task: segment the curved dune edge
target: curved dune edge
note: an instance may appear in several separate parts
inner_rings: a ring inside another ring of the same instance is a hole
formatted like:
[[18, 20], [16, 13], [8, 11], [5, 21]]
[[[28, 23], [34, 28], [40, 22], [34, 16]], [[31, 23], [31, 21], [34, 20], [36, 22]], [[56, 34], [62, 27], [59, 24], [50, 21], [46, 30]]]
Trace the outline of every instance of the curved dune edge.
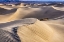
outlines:
[[[25, 19], [15, 20], [15, 21], [11, 21], [6, 23], [0, 23], [0, 42], [8, 42], [9, 41], [9, 42], [21, 42], [17, 40], [20, 40], [17, 36], [16, 32], [13, 32], [17, 30], [14, 30], [14, 28], [19, 26], [26, 25], [26, 24], [33, 24], [37, 19], [34, 18], [25, 18]], [[5, 38], [7, 38], [5, 39]], [[14, 30], [14, 31], [13, 30]], [[3, 35], [4, 34], [4, 35]], [[3, 41], [2, 40], [3, 40]]]
[[[1, 16], [0, 19], [1, 19], [0, 23], [6, 22], [14, 20], [18, 20], [23, 18], [27, 15], [29, 15], [34, 12], [37, 11], [41, 10], [38, 8], [34, 9], [36, 8], [27, 8], [29, 9], [25, 8], [19, 8], [16, 10], [17, 11], [9, 15], [1, 15], [3, 16], [0, 15]], [[27, 12], [27, 10], [28, 10], [28, 11]]]
[[[44, 23], [38, 20], [33, 24], [22, 26], [20, 26], [17, 31], [17, 33], [19, 36], [22, 42], [52, 42], [52, 40], [56, 32], [50, 27]], [[58, 35], [57, 34], [57, 36], [58, 36]]]
[[[17, 34], [18, 34], [18, 36], [19, 36], [22, 42], [64, 42], [64, 40], [63, 39], [64, 39], [64, 36], [63, 35], [64, 35], [64, 33], [62, 32], [62, 33], [59, 33], [59, 32], [52, 28], [57, 28], [58, 31], [58, 28], [64, 28], [64, 23], [63, 22], [64, 22], [64, 20], [63, 21], [60, 20], [60, 21], [58, 20], [58, 21], [55, 21], [55, 20], [54, 21], [53, 20], [52, 21], [50, 21], [48, 23], [45, 23], [47, 21], [43, 22], [43, 21], [40, 21], [38, 19], [40, 19], [41, 18], [42, 19], [42, 18], [46, 18], [47, 17], [47, 18], [50, 18], [53, 19], [54, 17], [55, 19], [61, 19], [64, 18], [64, 13], [63, 10], [61, 10], [61, 9], [63, 9], [63, 8], [56, 8], [56, 9], [54, 9], [55, 7], [54, 8], [53, 7], [49, 7], [47, 8], [47, 7], [42, 7], [42, 8], [32, 8], [32, 7], [31, 8], [25, 7], [24, 6], [19, 6], [23, 8], [17, 8], [17, 10], [14, 12], [11, 13], [11, 11], [10, 11], [10, 14], [8, 15], [5, 14], [3, 11], [4, 15], [2, 16], [0, 15], [0, 23], [4, 23], [4, 24], [2, 24], [2, 25], [0, 24], [0, 28], [3, 28], [3, 30], [9, 31], [8, 32], [11, 32], [12, 27], [17, 27], [18, 26], [19, 27], [17, 31], [18, 31]], [[37, 18], [37, 19], [24, 19], [24, 20], [19, 20], [19, 19], [22, 19], [22, 18], [30, 18], [30, 17], [32, 18], [33, 17], [33, 18]], [[56, 9], [60, 9], [61, 11], [56, 10]], [[51, 25], [51, 24], [55, 24], [55, 25]], [[59, 34], [63, 34], [63, 35], [59, 35]], [[13, 9], [11, 9], [12, 11]], [[4, 29], [6, 27], [6, 29]], [[36, 22], [34, 23], [34, 22]], [[6, 24], [4, 25], [4, 24]], [[26, 24], [24, 25], [24, 24]], [[60, 24], [62, 24], [60, 25]], [[4, 8], [4, 7], [3, 7]], [[6, 8], [6, 7], [5, 7]], [[8, 10], [9, 11], [9, 10]], [[54, 13], [54, 14], [53, 14]], [[17, 20], [18, 20], [18, 21]], [[5, 22], [5, 23], [4, 22]], [[50, 22], [50, 23], [49, 23]], [[60, 29], [59, 29], [60, 30]], [[63, 31], [64, 31], [64, 30]], [[61, 36], [62, 36], [62, 37]], [[63, 38], [62, 38], [63, 37]]]
[[[14, 32], [12, 30], [14, 27], [21, 26], [29, 24], [32, 24], [38, 19], [34, 18], [24, 18], [26, 19], [21, 19], [12, 21], [5, 23], [0, 23], [0, 29], [1, 29], [5, 30], [9, 32]], [[4, 29], [5, 28], [7, 29]]]
[[[21, 42], [64, 42], [61, 36], [63, 35], [59, 35], [57, 32], [57, 31], [54, 30], [52, 26], [47, 25], [45, 22], [41, 21], [37, 20], [39, 19], [31, 18], [27, 18], [25, 19], [17, 20], [6, 23], [0, 24], [0, 30], [2, 27], [2, 30], [10, 32], [13, 28], [11, 27], [18, 27], [17, 33], [21, 40]], [[4, 33], [6, 34], [6, 32]], [[25, 25], [24, 26], [24, 24], [25, 24]], [[56, 26], [55, 27], [56, 29]], [[4, 30], [4, 28], [5, 28], [5, 29]], [[7, 35], [5, 35], [5, 36], [6, 36]]]
[[64, 8], [63, 10], [64, 7], [56, 7], [53, 6], [51, 7], [57, 10], [64, 11]]
[[14, 19], [12, 20], [21, 19], [28, 15], [31, 15], [31, 13], [34, 14], [33, 12], [41, 10], [40, 8], [18, 8], [16, 12], [7, 19], [10, 20]]
[[[9, 21], [16, 20], [24, 18], [35, 18], [39, 19], [46, 18], [54, 19], [58, 19], [61, 18], [59, 19], [64, 18], [63, 15], [64, 15], [62, 11], [59, 11], [55, 9], [51, 6], [47, 7], [37, 8], [27, 8], [29, 7], [25, 8], [27, 7], [20, 8], [16, 8], [18, 9], [14, 11], [16, 12], [10, 13], [9, 15], [5, 15], [1, 16], [0, 14], [0, 23], [6, 22]], [[12, 10], [13, 10], [13, 9], [12, 8]], [[8, 9], [8, 11], [9, 11], [9, 10]], [[51, 11], [51, 12], [50, 13], [50, 11]], [[53, 13], [55, 14], [52, 14]], [[57, 14], [57, 15], [56, 16], [56, 14]], [[36, 17], [36, 15], [37, 15], [37, 16]]]
[[[18, 39], [18, 37], [17, 37], [17, 33], [15, 32], [14, 31], [16, 31], [16, 30], [14, 30], [15, 27], [22, 26], [22, 25], [33, 24], [37, 19], [34, 18], [25, 18], [25, 19], [15, 20], [15, 21], [11, 21], [6, 23], [0, 23], [0, 42], [8, 42], [9, 41], [9, 42], [20, 42], [18, 40], [20, 40], [20, 39]], [[14, 31], [13, 30], [14, 30]], [[4, 35], [3, 35], [4, 34]], [[6, 39], [5, 38], [6, 38]], [[3, 40], [3, 41], [2, 41]]]

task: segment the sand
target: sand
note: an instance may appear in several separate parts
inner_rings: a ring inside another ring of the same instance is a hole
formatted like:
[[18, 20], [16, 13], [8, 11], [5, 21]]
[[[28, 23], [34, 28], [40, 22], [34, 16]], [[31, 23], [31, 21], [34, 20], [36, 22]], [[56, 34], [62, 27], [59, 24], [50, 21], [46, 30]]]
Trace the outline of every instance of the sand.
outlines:
[[[51, 6], [33, 6], [27, 5], [29, 6], [24, 6], [24, 4], [21, 4], [17, 6], [16, 5], [12, 6], [8, 6], [4, 5], [3, 7], [1, 4], [0, 9], [0, 41], [2, 42], [6, 41], [4, 42], [12, 42], [10, 41], [15, 42], [64, 42], [63, 38], [64, 40], [64, 14], [63, 7], [61, 10], [61, 7], [57, 8], [59, 7]], [[41, 22], [40, 19], [44, 19], [42, 18], [50, 18], [48, 20], [44, 21], [42, 20]], [[6, 35], [7, 33], [8, 35], [9, 36]], [[14, 35], [16, 36], [11, 36]], [[3, 34], [4, 32], [4, 36]]]
[[56, 7], [52, 6], [53, 8], [57, 10], [64, 11], [64, 6], [60, 7]]

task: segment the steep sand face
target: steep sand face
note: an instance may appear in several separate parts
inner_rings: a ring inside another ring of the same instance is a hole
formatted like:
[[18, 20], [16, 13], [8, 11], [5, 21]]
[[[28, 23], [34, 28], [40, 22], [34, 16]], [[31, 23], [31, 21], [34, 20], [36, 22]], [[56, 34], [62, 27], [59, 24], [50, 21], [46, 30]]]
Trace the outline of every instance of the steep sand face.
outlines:
[[12, 20], [21, 19], [28, 15], [29, 15], [34, 12], [37, 11], [41, 10], [39, 9], [41, 8], [30, 8], [26, 7], [28, 8], [18, 8], [16, 12], [8, 18], [8, 20]]
[[[56, 20], [44, 21], [45, 23], [46, 24], [50, 26], [52, 28], [58, 33], [60, 33], [58, 34], [62, 37], [59, 37], [57, 41], [53, 40], [56, 42], [64, 42], [64, 19], [59, 19], [57, 20]], [[55, 36], [56, 36], [56, 35], [55, 34]], [[55, 39], [55, 38], [54, 37], [54, 39]]]
[[2, 23], [8, 21], [8, 19], [11, 15], [15, 13], [17, 9], [8, 10], [3, 8], [0, 8], [0, 23]]
[[22, 42], [51, 42], [53, 38], [56, 33], [54, 30], [55, 29], [53, 29], [47, 25], [45, 23], [38, 20], [33, 24], [27, 25], [19, 27], [17, 31], [17, 33], [19, 36]]
[[[63, 34], [64, 30], [64, 26], [63, 25], [59, 23], [55, 24], [54, 22], [50, 21], [52, 23], [50, 23], [46, 21], [44, 22], [45, 21], [40, 21], [38, 20], [33, 24], [27, 25], [29, 24], [22, 26], [20, 26], [17, 31], [18, 36], [19, 36], [21, 41], [24, 42], [64, 42], [63, 38], [64, 40], [64, 32]], [[60, 20], [60, 22], [61, 22], [61, 21]]]

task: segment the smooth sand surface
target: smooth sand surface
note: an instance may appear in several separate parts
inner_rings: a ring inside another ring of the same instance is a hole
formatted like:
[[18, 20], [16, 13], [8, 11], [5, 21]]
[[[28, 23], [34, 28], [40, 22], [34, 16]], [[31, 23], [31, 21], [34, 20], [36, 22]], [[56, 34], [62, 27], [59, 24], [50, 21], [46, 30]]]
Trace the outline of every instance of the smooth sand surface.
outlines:
[[[4, 42], [9, 42], [7, 41], [12, 42], [10, 41], [15, 42], [64, 42], [64, 11], [60, 10], [56, 10], [59, 8], [56, 9], [54, 6], [54, 8], [51, 6], [47, 6], [43, 7], [45, 6], [42, 6], [38, 7], [40, 6], [35, 7], [34, 5], [32, 8], [32, 5], [29, 9], [28, 5], [26, 8], [23, 4], [16, 7], [14, 5], [13, 7], [11, 6], [6, 6], [5, 8], [3, 5], [0, 9], [0, 41], [2, 42], [6, 41]], [[40, 19], [44, 19], [42, 18], [50, 18], [46, 21], [40, 21]], [[5, 9], [6, 7], [10, 7], [9, 8], [11, 7], [13, 9], [7, 10], [9, 9]], [[5, 35], [8, 34], [8, 36]], [[2, 7], [3, 7], [4, 7], [3, 9]], [[59, 9], [61, 9], [60, 7]], [[4, 32], [4, 36], [3, 34]]]
[[56, 7], [52, 6], [53, 8], [57, 10], [64, 11], [64, 6], [60, 7]]

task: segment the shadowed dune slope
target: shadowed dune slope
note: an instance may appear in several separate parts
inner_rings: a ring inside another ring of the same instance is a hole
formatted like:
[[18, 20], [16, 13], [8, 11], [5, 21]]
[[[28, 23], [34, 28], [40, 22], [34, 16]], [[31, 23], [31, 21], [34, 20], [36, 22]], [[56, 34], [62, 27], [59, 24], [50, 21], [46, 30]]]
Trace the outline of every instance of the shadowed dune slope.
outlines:
[[18, 34], [14, 34], [9, 32], [2, 29], [0, 29], [0, 42], [20, 42], [20, 40], [18, 36], [16, 35]]
[[0, 15], [4, 15], [8, 14], [13, 13], [17, 10], [15, 9], [9, 10], [2, 8], [0, 8]]
[[19, 36], [17, 34], [17, 30], [19, 26], [30, 24], [32, 24], [38, 19], [31, 18], [27, 18], [25, 19], [17, 20], [5, 23], [1, 23], [0, 26], [0, 42], [20, 42]]
[[17, 9], [8, 10], [3, 8], [0, 8], [0, 23], [7, 22], [8, 18], [14, 13], [15, 13]]

